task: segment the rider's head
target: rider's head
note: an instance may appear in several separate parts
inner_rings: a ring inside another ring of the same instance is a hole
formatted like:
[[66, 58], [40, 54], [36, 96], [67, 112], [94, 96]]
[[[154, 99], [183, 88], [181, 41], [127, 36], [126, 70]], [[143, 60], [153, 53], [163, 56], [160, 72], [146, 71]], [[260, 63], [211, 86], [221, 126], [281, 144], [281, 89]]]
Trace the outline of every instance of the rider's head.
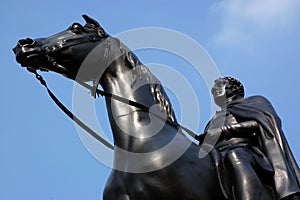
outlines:
[[211, 90], [212, 96], [213, 94], [214, 100], [215, 102], [218, 106], [223, 107], [227, 104], [234, 100], [244, 97], [244, 88], [241, 82], [231, 77], [225, 77], [223, 78], [217, 78], [219, 79], [215, 80], [215, 83], [212, 89]]

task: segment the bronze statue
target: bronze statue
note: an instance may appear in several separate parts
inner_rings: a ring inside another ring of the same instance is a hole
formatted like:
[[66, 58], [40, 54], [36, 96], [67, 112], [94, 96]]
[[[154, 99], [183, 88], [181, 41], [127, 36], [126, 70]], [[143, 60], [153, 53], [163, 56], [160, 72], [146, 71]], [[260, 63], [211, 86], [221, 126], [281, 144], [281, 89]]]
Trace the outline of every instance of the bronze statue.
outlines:
[[[117, 39], [107, 34], [97, 21], [83, 14], [86, 23], [84, 26], [78, 23], [74, 23], [67, 30], [46, 38], [20, 40], [14, 50], [18, 62], [32, 72], [36, 73], [36, 70], [57, 72], [82, 84], [90, 81], [94, 84], [90, 88], [93, 95], [96, 94], [98, 83], [103, 87], [106, 98], [106, 104], [114, 140], [114, 167], [106, 184], [103, 199], [109, 200], [120, 199], [134, 200], [161, 199], [169, 200], [174, 199], [196, 200], [200, 199], [205, 200], [226, 199], [226, 194], [222, 190], [214, 164], [219, 160], [209, 157], [199, 158], [199, 146], [193, 143], [187, 138], [178, 124], [170, 102], [160, 82], [139, 60], [128, 48]], [[263, 184], [261, 199], [274, 199], [273, 191]], [[133, 103], [126, 103], [118, 101], [124, 98]], [[259, 120], [251, 119], [256, 121], [259, 127], [264, 127]], [[284, 159], [285, 166], [291, 166]], [[45, 85], [40, 76], [36, 77]], [[152, 108], [151, 112], [141, 107], [148, 108]], [[268, 172], [272, 175], [273, 171], [266, 168]], [[155, 131], [153, 127], [161, 127]], [[224, 129], [230, 131], [230, 126]], [[266, 132], [266, 136], [273, 133]], [[294, 175], [292, 180], [296, 180]]]
[[262, 189], [264, 184], [274, 189], [275, 193], [274, 199], [300, 199], [299, 189], [300, 172], [297, 164], [290, 150], [287, 142], [281, 130], [281, 122], [270, 102], [262, 96], [252, 96], [244, 99], [244, 88], [240, 81], [230, 77], [226, 77], [217, 79], [211, 91], [213, 95], [215, 102], [221, 108], [209, 122], [202, 137], [208, 135], [211, 137], [217, 136], [218, 140], [211, 154], [217, 166], [218, 177], [225, 196], [229, 197], [229, 199], [249, 199], [253, 200], [261, 198]]

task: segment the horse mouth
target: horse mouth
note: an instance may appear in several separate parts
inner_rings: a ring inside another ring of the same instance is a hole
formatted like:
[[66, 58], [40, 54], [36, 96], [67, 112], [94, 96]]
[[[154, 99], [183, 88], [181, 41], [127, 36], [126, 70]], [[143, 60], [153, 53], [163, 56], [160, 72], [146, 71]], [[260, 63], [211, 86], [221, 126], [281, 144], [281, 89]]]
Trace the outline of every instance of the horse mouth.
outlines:
[[33, 69], [35, 70], [43, 68], [48, 64], [48, 60], [46, 56], [40, 53], [39, 47], [36, 45], [35, 41], [29, 38], [25, 39], [23, 39], [18, 41], [18, 43], [14, 49], [13, 47], [13, 52], [15, 53], [17, 62], [21, 64], [21, 66]]

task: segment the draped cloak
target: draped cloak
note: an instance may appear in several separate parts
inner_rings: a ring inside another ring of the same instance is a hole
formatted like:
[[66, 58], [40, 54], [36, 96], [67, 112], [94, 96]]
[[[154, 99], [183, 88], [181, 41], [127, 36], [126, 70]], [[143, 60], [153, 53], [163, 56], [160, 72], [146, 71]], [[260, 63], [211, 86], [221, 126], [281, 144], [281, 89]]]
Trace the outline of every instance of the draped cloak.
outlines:
[[246, 120], [255, 120], [259, 124], [259, 128], [260, 148], [270, 162], [274, 170], [274, 181], [277, 194], [279, 199], [281, 199], [287, 196], [295, 193], [300, 192], [300, 173], [299, 168], [294, 158], [287, 141], [285, 137], [281, 128], [281, 121], [270, 102], [265, 98], [261, 96], [253, 96], [245, 98], [239, 99], [227, 105], [227, 110], [237, 118], [242, 118]]

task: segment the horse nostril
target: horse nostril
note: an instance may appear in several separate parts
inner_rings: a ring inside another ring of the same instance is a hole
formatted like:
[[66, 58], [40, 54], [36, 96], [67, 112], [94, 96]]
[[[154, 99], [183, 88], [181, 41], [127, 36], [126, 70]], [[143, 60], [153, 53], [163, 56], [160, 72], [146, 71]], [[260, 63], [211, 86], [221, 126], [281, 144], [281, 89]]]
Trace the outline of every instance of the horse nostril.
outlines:
[[22, 39], [18, 41], [18, 44], [21, 46], [25, 46], [23, 47], [28, 46], [34, 46], [35, 45], [35, 41], [34, 40], [30, 38], [25, 38], [27, 39]]

